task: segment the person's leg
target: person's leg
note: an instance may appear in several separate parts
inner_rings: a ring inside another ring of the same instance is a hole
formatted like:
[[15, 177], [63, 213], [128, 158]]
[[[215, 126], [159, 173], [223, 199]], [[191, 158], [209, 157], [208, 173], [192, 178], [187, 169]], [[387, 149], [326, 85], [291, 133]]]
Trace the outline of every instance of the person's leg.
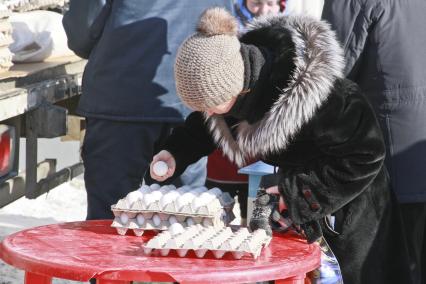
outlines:
[[[422, 249], [424, 249], [426, 211], [426, 207], [425, 203], [407, 203], [405, 204], [400, 204], [402, 218], [407, 238], [409, 254], [410, 254], [410, 267], [411, 275], [413, 280], [413, 284], [418, 284], [422, 283], [421, 277], [422, 279], [422, 273], [425, 269], [424, 266], [424, 262], [422, 266], [422, 258], [425, 258], [422, 255]], [[423, 283], [425, 283], [424, 279]]]
[[421, 263], [422, 277], [422, 283], [425, 284], [426, 284], [426, 202], [424, 203], [423, 204], [423, 225], [424, 227], [423, 240], [422, 257]]
[[102, 219], [112, 219], [113, 215], [110, 207], [129, 192], [135, 190], [140, 186], [142, 179], [144, 173], [148, 167], [152, 157], [154, 141], [156, 141], [161, 132], [162, 124], [146, 123], [138, 123], [120, 122], [101, 119], [88, 118], [87, 122], [86, 135], [84, 141], [82, 153], [85, 169], [84, 177], [86, 186], [88, 206], [87, 215], [87, 220]]

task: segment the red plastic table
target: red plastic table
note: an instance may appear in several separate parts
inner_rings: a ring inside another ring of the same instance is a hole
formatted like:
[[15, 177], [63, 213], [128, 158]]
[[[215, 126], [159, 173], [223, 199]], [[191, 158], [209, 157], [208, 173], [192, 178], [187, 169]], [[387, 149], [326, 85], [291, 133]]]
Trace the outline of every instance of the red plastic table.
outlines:
[[20, 231], [5, 238], [0, 245], [0, 257], [7, 263], [21, 269], [25, 270], [25, 284], [50, 284], [52, 277], [81, 281], [87, 281], [91, 278], [97, 278], [97, 283], [108, 284], [119, 284], [130, 283], [131, 280], [140, 281], [176, 282], [185, 283], [240, 283], [273, 280], [283, 283], [304, 283], [306, 273], [315, 269], [320, 266], [320, 248], [315, 244], [310, 245], [292, 233], [273, 237], [269, 247], [263, 249], [262, 254], [255, 260], [248, 256], [244, 256], [241, 260], [234, 260], [231, 255], [226, 254], [223, 259], [215, 259], [210, 251], [203, 259], [196, 258], [194, 252], [190, 252], [185, 258], [180, 258], [173, 252], [167, 257], [162, 257], [157, 255], [149, 256], [144, 255], [142, 245], [154, 234], [147, 234], [141, 237], [131, 235], [121, 236], [117, 234], [115, 229], [110, 227], [111, 220], [75, 222], [43, 226]]

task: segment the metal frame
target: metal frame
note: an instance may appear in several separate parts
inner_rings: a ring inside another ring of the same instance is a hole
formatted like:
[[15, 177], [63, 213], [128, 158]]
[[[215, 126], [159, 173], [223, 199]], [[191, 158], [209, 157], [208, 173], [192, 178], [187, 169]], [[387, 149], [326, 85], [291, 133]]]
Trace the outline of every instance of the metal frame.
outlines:
[[13, 152], [14, 150], [13, 156], [14, 158], [12, 162], [13, 166], [9, 173], [6, 175], [0, 178], [0, 184], [9, 179], [12, 178], [18, 174], [19, 166], [19, 156], [20, 150], [19, 152], [20, 145], [19, 141], [21, 125], [21, 122], [19, 117], [2, 122], [1, 124], [3, 124], [14, 127], [15, 131], [15, 138], [13, 148]]
[[[84, 59], [56, 66], [50, 67], [25, 77], [0, 81], [0, 99], [0, 123], [15, 126], [17, 135], [14, 169], [9, 175], [0, 179], [0, 208], [24, 196], [28, 198], [35, 198], [61, 184], [83, 173], [84, 168], [81, 162], [56, 172], [56, 159], [47, 159], [37, 164], [38, 138], [50, 138], [64, 135], [66, 128], [65, 123], [67, 114], [67, 110], [54, 105], [80, 94], [82, 73], [85, 65]], [[18, 174], [19, 164], [19, 139], [22, 135], [27, 138], [26, 149], [26, 170]], [[22, 123], [25, 127], [21, 128]]]

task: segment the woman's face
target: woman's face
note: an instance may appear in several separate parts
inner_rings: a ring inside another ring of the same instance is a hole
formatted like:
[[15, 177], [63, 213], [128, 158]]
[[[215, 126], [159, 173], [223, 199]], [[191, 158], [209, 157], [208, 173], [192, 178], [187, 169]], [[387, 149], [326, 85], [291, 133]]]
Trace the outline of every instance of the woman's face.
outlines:
[[260, 16], [270, 14], [277, 14], [280, 12], [280, 8], [279, 1], [277, 0], [246, 0], [246, 4], [247, 8], [250, 12], [256, 16]]
[[237, 97], [234, 97], [229, 101], [214, 107], [210, 108], [205, 111], [205, 113], [209, 116], [216, 114], [224, 114], [228, 112], [230, 112], [229, 111], [235, 103]]

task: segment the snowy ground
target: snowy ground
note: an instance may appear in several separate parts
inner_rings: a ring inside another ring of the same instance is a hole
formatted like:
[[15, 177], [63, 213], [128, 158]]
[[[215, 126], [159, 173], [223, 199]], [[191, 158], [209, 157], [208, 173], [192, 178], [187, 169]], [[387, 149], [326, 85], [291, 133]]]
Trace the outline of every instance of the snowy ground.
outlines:
[[[23, 229], [36, 226], [67, 221], [77, 221], [85, 219], [86, 211], [86, 195], [82, 180], [77, 178], [56, 188], [34, 200], [30, 200], [22, 198], [0, 209], [0, 240], [10, 234]], [[19, 284], [24, 283], [24, 275], [23, 271], [13, 268], [0, 260], [0, 284]], [[81, 282], [54, 279], [53, 284], [76, 284]]]

